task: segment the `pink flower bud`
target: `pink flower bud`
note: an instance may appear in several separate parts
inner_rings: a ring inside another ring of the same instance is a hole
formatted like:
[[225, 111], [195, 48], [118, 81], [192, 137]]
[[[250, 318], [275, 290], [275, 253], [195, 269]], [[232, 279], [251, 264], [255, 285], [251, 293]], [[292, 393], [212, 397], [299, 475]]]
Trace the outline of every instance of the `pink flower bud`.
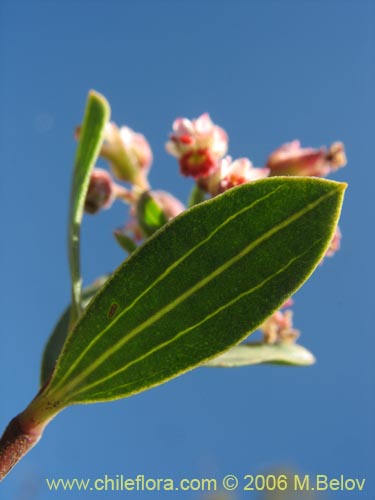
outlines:
[[179, 159], [182, 175], [191, 176], [197, 179], [208, 175], [214, 171], [217, 166], [217, 161], [226, 154], [228, 146], [228, 138], [226, 132], [220, 127], [214, 124], [206, 112], [196, 119], [192, 120], [185, 118], [177, 118], [173, 124], [173, 132], [170, 136], [170, 140], [166, 143], [166, 151]]
[[270, 155], [267, 161], [266, 165], [271, 171], [271, 176], [291, 175], [302, 176], [314, 176], [323, 177], [327, 175], [332, 171], [336, 170], [346, 164], [346, 158], [343, 144], [337, 142], [331, 145], [328, 151], [324, 147], [319, 149], [307, 148], [302, 148], [299, 141], [295, 140], [290, 143], [284, 144]]
[[219, 191], [223, 192], [233, 187], [246, 183], [258, 180], [267, 177], [270, 171], [268, 168], [255, 168], [250, 160], [246, 158], [240, 158], [232, 162], [231, 156], [226, 156], [221, 162], [221, 177]]
[[343, 143], [339, 142], [334, 142], [330, 147], [326, 155], [326, 159], [330, 166], [333, 172], [337, 169], [346, 165], [347, 161], [345, 150]]
[[285, 342], [294, 343], [299, 336], [299, 331], [293, 328], [293, 312], [290, 310], [282, 311], [278, 310], [269, 317], [260, 327], [260, 329], [263, 333], [265, 343], [272, 344], [279, 342]]
[[116, 187], [109, 173], [104, 170], [99, 168], [95, 168], [91, 175], [87, 194], [85, 202], [85, 213], [94, 214], [104, 208], [109, 208], [112, 204], [115, 198], [116, 192]]
[[133, 158], [138, 167], [144, 171], [148, 171], [152, 163], [153, 158], [151, 149], [148, 142], [142, 134], [136, 133], [131, 129], [125, 126], [120, 128], [120, 134], [124, 147]]
[[119, 179], [125, 181], [135, 184], [144, 189], [148, 187], [147, 178], [147, 174], [152, 162], [152, 152], [148, 142], [143, 135], [135, 132], [128, 127], [124, 126], [120, 128], [112, 122], [107, 124], [105, 131], [105, 140], [101, 150], [101, 156], [107, 159], [115, 176]]
[[185, 206], [179, 200], [169, 193], [164, 191], [152, 191], [150, 194], [160, 206], [168, 220], [172, 219], [181, 213], [185, 210]]

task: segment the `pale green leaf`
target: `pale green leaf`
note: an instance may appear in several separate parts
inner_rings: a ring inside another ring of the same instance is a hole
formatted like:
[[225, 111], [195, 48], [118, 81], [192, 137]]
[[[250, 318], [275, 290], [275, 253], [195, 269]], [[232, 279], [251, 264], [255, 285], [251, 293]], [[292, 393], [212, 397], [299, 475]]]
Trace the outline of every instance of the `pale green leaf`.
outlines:
[[235, 346], [214, 359], [212, 359], [205, 365], [211, 367], [222, 367], [224, 368], [245, 366], [265, 363], [272, 364], [284, 364], [300, 366], [307, 366], [315, 363], [315, 358], [311, 352], [299, 344], [281, 342], [276, 344], [254, 343], [248, 343]]

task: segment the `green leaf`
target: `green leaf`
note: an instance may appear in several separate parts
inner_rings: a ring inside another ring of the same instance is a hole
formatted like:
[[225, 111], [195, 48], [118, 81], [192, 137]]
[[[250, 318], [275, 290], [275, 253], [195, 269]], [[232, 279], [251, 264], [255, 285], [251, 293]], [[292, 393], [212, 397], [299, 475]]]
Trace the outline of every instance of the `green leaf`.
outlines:
[[[71, 305], [69, 305], [63, 313], [55, 326], [46, 344], [43, 354], [41, 363], [40, 384], [42, 388], [49, 379], [52, 373], [56, 363], [56, 361], [62, 349], [69, 332]], [[82, 295], [82, 302], [83, 308], [86, 308], [90, 301], [103, 286], [109, 276], [102, 276], [96, 280], [93, 284], [83, 290]]]
[[239, 342], [255, 329], [308, 278], [323, 256], [330, 242], [337, 222], [346, 185], [315, 178], [274, 177], [243, 185], [188, 210], [168, 223], [125, 261], [93, 300], [67, 340], [50, 383], [43, 396], [51, 404], [60, 407], [75, 403], [111, 400], [131, 395], [162, 383], [218, 355]]
[[165, 214], [163, 210], [153, 197], [148, 193], [150, 192], [144, 191], [140, 197], [137, 204], [137, 219], [142, 229], [146, 236], [150, 236], [167, 223], [168, 219]]
[[114, 231], [114, 236], [119, 245], [129, 254], [133, 253], [137, 248], [137, 245], [132, 238], [125, 233], [124, 230], [119, 229]]
[[281, 342], [276, 344], [254, 343], [247, 343], [236, 346], [225, 352], [216, 358], [210, 360], [206, 365], [210, 367], [222, 367], [226, 368], [260, 364], [262, 363], [275, 364], [283, 364], [301, 366], [307, 366], [315, 363], [315, 358], [312, 353], [302, 346], [297, 344], [291, 343]]
[[91, 173], [100, 151], [104, 136], [104, 128], [110, 117], [110, 108], [108, 103], [102, 95], [94, 91], [90, 91], [88, 97], [78, 145], [75, 160], [70, 202], [69, 225], [69, 260], [71, 277], [72, 295], [72, 305], [70, 322], [72, 326], [82, 313], [81, 297], [82, 283], [80, 268], [80, 228], [83, 216], [85, 202]]

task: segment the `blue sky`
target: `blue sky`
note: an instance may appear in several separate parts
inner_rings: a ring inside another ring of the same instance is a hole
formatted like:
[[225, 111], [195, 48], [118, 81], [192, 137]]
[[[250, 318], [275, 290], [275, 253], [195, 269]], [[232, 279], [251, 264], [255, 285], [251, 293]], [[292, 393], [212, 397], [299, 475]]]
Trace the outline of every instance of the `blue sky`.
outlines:
[[[185, 201], [192, 183], [179, 175], [175, 160], [164, 153], [164, 144], [175, 116], [196, 117], [206, 110], [230, 135], [230, 152], [234, 157], [249, 156], [255, 165], [263, 165], [269, 153], [282, 143], [297, 138], [305, 145], [317, 147], [341, 139], [346, 145], [349, 164], [333, 178], [350, 183], [340, 224], [343, 234], [342, 251], [324, 264], [296, 296], [295, 323], [302, 332], [301, 342], [313, 351], [319, 361], [313, 368], [292, 368], [263, 366], [232, 370], [198, 369], [160, 387], [127, 400], [67, 409], [49, 426], [41, 443], [23, 460], [1, 486], [0, 499], [19, 500], [67, 498], [68, 494], [47, 492], [44, 477], [97, 477], [105, 474], [175, 478], [254, 474], [285, 467], [304, 473], [366, 478], [366, 488], [359, 498], [374, 498], [375, 487], [371, 474], [374, 464], [373, 276], [373, 140], [375, 103], [374, 28], [375, 6], [373, 1], [244, 1], [214, 0], [185, 2], [168, 0], [104, 1], [2, 0], [0, 5], [1, 207], [1, 271], [0, 427], [25, 406], [37, 390], [40, 357], [45, 340], [69, 298], [66, 234], [69, 187], [75, 148], [73, 129], [81, 120], [87, 92], [91, 87], [103, 93], [111, 103], [113, 119], [145, 134], [154, 150], [152, 186], [170, 191]], [[112, 240], [111, 231], [125, 222], [126, 212], [121, 205], [84, 222], [82, 258], [85, 284], [119, 265], [124, 255]], [[80, 497], [100, 498], [100, 493], [80, 493]], [[349, 493], [332, 494], [326, 498], [349, 498]], [[153, 492], [147, 496], [161, 499], [167, 494]], [[178, 497], [201, 498], [196, 492]], [[117, 498], [121, 493], [107, 493], [106, 498]], [[145, 498], [142, 494], [133, 493], [130, 498]]]

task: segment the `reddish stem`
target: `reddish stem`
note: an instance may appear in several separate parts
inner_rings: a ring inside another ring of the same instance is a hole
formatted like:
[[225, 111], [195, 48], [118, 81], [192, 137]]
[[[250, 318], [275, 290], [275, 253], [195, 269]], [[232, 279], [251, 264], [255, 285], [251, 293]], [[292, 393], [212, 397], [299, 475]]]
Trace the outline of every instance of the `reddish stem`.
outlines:
[[0, 482], [9, 472], [34, 445], [38, 442], [42, 435], [43, 428], [26, 428], [29, 427], [23, 424], [20, 415], [11, 420], [11, 421], [5, 430], [3, 435], [0, 440]]
[[44, 429], [49, 422], [62, 408], [57, 401], [51, 401], [46, 393], [46, 385], [37, 395], [26, 409], [21, 413], [11, 420], [0, 439], [0, 482], [10, 471], [35, 444], [39, 441], [42, 436]]

